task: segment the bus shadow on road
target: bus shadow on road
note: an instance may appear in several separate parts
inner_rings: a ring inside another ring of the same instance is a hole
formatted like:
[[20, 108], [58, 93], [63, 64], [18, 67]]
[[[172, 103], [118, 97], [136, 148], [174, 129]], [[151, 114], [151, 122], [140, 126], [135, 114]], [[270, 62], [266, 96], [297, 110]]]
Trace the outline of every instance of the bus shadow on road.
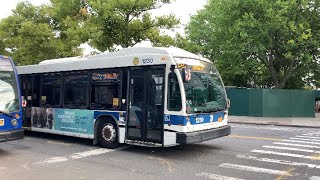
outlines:
[[10, 153], [10, 150], [5, 150], [0, 148], [0, 158], [4, 157], [8, 157], [13, 153]]
[[193, 159], [199, 156], [210, 154], [213, 154], [218, 155], [218, 151], [222, 152], [225, 148], [224, 147], [217, 144], [206, 144], [201, 143], [197, 144], [183, 145], [171, 147], [155, 147], [157, 148], [152, 147], [134, 146], [130, 146], [129, 148], [125, 148], [120, 151], [124, 152], [139, 155], [151, 157], [156, 157], [170, 159]]
[[47, 133], [37, 132], [25, 131], [25, 136], [27, 137], [36, 138], [43, 141], [52, 141], [64, 143], [69, 144], [75, 144], [87, 146], [93, 146], [93, 140], [89, 139], [82, 138], [78, 137], [74, 137], [62, 135], [53, 134]]

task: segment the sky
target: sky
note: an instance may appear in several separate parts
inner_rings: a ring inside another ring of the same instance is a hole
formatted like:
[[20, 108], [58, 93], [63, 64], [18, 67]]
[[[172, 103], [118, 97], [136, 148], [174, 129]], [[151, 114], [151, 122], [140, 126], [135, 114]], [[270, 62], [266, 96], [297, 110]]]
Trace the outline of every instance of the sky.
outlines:
[[[164, 5], [159, 9], [153, 11], [152, 13], [156, 16], [168, 14], [172, 13], [176, 15], [176, 17], [180, 18], [180, 19], [182, 26], [181, 28], [177, 28], [175, 31], [166, 33], [173, 35], [177, 32], [181, 34], [183, 34], [183, 25], [185, 25], [189, 22], [190, 18], [190, 15], [194, 15], [198, 12], [197, 11], [203, 8], [207, 1], [208, 0], [175, 0], [173, 3]], [[24, 0], [1, 0], [0, 3], [0, 20], [12, 14], [12, 9], [15, 9], [17, 3], [22, 1]], [[51, 2], [48, 0], [27, 0], [31, 3], [38, 6], [38, 5], [45, 4]], [[91, 51], [87, 44], [82, 46], [82, 47], [86, 49], [84, 53], [86, 54], [89, 51]], [[150, 46], [150, 42], [144, 42], [137, 45], [138, 46]]]

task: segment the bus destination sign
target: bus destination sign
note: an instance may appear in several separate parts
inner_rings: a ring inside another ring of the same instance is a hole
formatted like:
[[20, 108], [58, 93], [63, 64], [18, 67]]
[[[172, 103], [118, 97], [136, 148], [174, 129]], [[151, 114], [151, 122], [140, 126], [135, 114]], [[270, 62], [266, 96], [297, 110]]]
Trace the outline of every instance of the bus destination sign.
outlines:
[[95, 81], [102, 81], [115, 80], [119, 80], [120, 76], [120, 74], [116, 73], [93, 73], [92, 76], [92, 80]]

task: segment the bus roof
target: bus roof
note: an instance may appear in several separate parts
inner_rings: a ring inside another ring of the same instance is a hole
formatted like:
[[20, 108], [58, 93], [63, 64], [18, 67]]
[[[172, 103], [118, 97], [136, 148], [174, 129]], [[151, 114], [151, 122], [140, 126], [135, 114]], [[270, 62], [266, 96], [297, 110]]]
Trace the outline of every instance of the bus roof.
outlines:
[[[189, 52], [179, 48], [144, 47], [134, 47], [132, 48], [127, 48], [120, 50], [116, 52], [106, 53], [99, 54], [86, 57], [74, 57], [45, 60], [41, 62], [37, 65], [17, 66], [18, 74], [25, 74], [42, 73], [51, 72], [70, 71], [77, 70], [96, 69], [118, 67], [123, 67], [145, 65], [152, 65], [139, 63], [139, 59], [148, 58], [154, 58], [154, 65], [159, 64], [166, 64], [169, 62], [159, 60], [162, 57], [166, 57], [168, 60], [168, 56], [189, 58], [203, 60], [201, 61], [211, 62], [207, 59]], [[136, 57], [138, 60], [138, 64], [133, 63], [133, 61]], [[170, 62], [170, 63], [174, 64], [174, 62]]]

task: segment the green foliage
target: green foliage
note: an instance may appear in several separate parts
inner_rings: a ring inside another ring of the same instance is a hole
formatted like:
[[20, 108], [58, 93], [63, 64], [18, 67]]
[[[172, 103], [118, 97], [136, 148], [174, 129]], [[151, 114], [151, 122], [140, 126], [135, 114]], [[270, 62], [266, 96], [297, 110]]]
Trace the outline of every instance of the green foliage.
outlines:
[[177, 34], [175, 38], [174, 46], [179, 47], [187, 51], [192, 52], [196, 54], [199, 54], [205, 50], [205, 48], [196, 44], [192, 42], [187, 38], [182, 36], [179, 34]]
[[[86, 40], [82, 28], [80, 28], [80, 21], [82, 16], [79, 17], [79, 13], [74, 12], [69, 9], [78, 9], [75, 11], [79, 12], [79, 8], [75, 6], [69, 1], [57, 1], [53, 0], [51, 5], [35, 6], [27, 2], [22, 2], [18, 4], [12, 15], [0, 21], [0, 46], [2, 43], [4, 47], [11, 50], [3, 53], [12, 56], [18, 65], [35, 64], [43, 60], [48, 59], [80, 55], [83, 51], [77, 47]], [[73, 7], [66, 6], [71, 3]], [[61, 7], [70, 8], [65, 10]]]
[[12, 56], [19, 65], [34, 64], [46, 59], [74, 56], [81, 55], [83, 50], [79, 48], [80, 44], [87, 42], [94, 47], [101, 51], [109, 50], [113, 51], [115, 46], [129, 47], [144, 40], [150, 40], [154, 45], [169, 46], [174, 44], [174, 39], [167, 35], [163, 35], [160, 30], [174, 28], [180, 21], [173, 15], [168, 15], [156, 17], [151, 16], [150, 10], [157, 9], [163, 5], [171, 2], [171, 0], [110, 0], [106, 1], [102, 0], [51, 0], [51, 5], [35, 6], [28, 2], [22, 2], [18, 4], [12, 15], [0, 21], [0, 52]]
[[89, 16], [87, 10], [88, 6], [84, 0], [51, 0], [52, 4], [50, 10], [50, 14], [52, 21], [53, 29], [59, 32], [59, 38], [66, 43], [68, 47], [76, 47], [81, 43], [87, 41], [89, 37], [89, 31], [84, 27], [84, 23], [88, 20]]
[[180, 21], [173, 15], [168, 15], [157, 17], [152, 17], [150, 10], [160, 8], [163, 4], [170, 3], [171, 0], [113, 0], [106, 1], [102, 0], [89, 0], [88, 4], [90, 11], [90, 17], [86, 24], [86, 26], [91, 33], [89, 44], [101, 51], [110, 50], [114, 50], [115, 46], [120, 46], [124, 48], [133, 46], [138, 43], [144, 40], [149, 40], [154, 44], [169, 45], [174, 41], [169, 36], [161, 35], [160, 30], [163, 29], [173, 29]]
[[5, 45], [3, 41], [3, 40], [0, 39], [0, 53], [1, 55], [6, 53], [5, 50]]
[[[316, 70], [320, 64], [316, 62], [319, 57], [320, 31], [320, 1], [308, 0], [295, 0], [291, 1], [275, 0], [244, 0], [240, 1], [226, 0], [209, 0], [208, 4], [195, 16], [191, 18], [191, 21], [187, 28], [187, 34], [190, 41], [204, 48], [202, 53], [209, 58], [217, 60], [216, 63], [227, 85], [232, 85], [256, 87], [297, 88], [303, 88], [306, 82], [305, 78], [309, 76], [311, 72], [310, 68]], [[315, 72], [311, 79], [317, 77]]]

